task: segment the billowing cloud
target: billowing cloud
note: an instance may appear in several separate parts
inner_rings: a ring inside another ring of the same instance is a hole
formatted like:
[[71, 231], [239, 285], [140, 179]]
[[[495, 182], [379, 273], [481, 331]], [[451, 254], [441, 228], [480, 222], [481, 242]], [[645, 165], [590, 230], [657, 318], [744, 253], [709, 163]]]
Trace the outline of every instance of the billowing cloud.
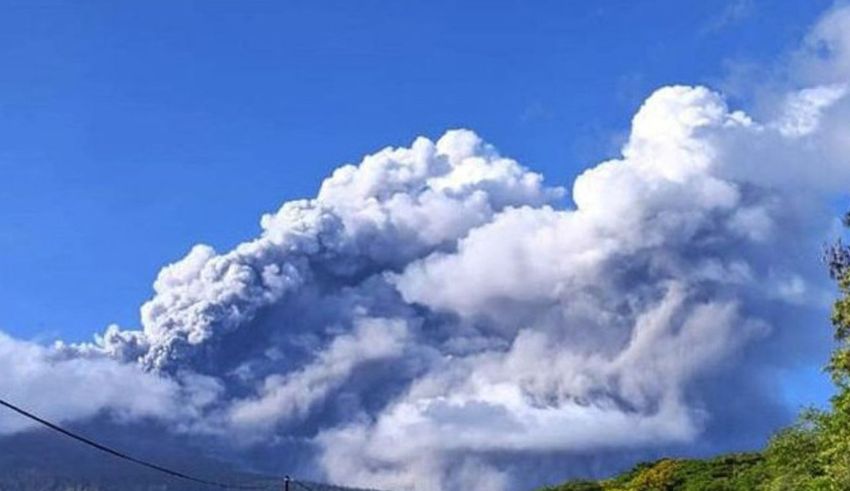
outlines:
[[[703, 87], [674, 86], [657, 89], [638, 110], [620, 156], [587, 169], [573, 184], [570, 206], [564, 190], [496, 150], [470, 130], [452, 130], [436, 141], [418, 137], [408, 148], [387, 148], [332, 173], [313, 199], [289, 202], [262, 218], [260, 236], [223, 253], [201, 244], [159, 273], [152, 298], [142, 306], [139, 330], [111, 326], [92, 343], [44, 348], [1, 337], [0, 380], [31, 393], [10, 392], [50, 415], [50, 384], [96, 384], [104, 389], [96, 399], [76, 402], [61, 417], [82, 420], [104, 411], [128, 418], [158, 418], [180, 433], [221, 439], [222, 445], [271, 446], [297, 441], [314, 449], [312, 463], [315, 476], [354, 485], [423, 491], [514, 489], [522, 462], [539, 455], [577, 456], [697, 445], [731, 448], [767, 435], [781, 409], [780, 394], [748, 389], [777, 379], [765, 378], [770, 368], [791, 366], [807, 355], [798, 349], [820, 319], [829, 293], [818, 263], [818, 249], [831, 232], [832, 200], [850, 186], [850, 112], [844, 64], [847, 10], [834, 10], [811, 32], [797, 61], [814, 85], [789, 89], [770, 121], [760, 121], [728, 106], [722, 95]], [[812, 45], [825, 50], [834, 61], [811, 58]]]
[[[55, 351], [32, 343], [15, 340], [0, 332], [0, 391], [7, 400], [25, 402], [28, 408], [54, 421], [63, 422], [89, 418], [104, 410], [117, 419], [135, 419], [147, 417], [166, 419], [173, 417], [193, 416], [184, 412], [178, 402], [188, 395], [178, 382], [141, 371], [136, 367], [105, 358], [93, 360], [78, 358], [63, 359], [56, 356]], [[0, 418], [0, 434], [20, 431], [31, 427], [33, 423], [25, 418]]]

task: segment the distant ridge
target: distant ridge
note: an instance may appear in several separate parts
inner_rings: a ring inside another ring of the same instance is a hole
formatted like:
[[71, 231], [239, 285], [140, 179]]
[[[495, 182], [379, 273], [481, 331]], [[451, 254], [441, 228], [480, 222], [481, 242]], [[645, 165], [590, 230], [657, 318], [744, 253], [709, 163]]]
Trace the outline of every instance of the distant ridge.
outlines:
[[[184, 481], [108, 456], [67, 439], [59, 439], [45, 431], [32, 431], [0, 438], [0, 491], [200, 491], [223, 490], [221, 488]], [[267, 486], [269, 490], [283, 490], [283, 480], [265, 475], [241, 471], [227, 463], [182, 449], [157, 457], [164, 464], [202, 476], [234, 483]], [[312, 491], [376, 491], [343, 487], [305, 481]], [[296, 485], [291, 485], [290, 490], [305, 491]]]

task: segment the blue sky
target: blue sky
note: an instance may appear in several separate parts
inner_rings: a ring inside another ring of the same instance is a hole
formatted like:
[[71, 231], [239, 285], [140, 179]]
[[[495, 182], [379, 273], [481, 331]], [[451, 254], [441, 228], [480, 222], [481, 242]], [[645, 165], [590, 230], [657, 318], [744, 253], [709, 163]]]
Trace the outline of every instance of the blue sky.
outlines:
[[[704, 83], [724, 87], [737, 66], [775, 64], [830, 3], [822, 0], [681, 2], [667, 1], [532, 2], [242, 2], [154, 2], [5, 2], [0, 8], [0, 244], [0, 329], [25, 338], [83, 340], [113, 321], [129, 327], [138, 326], [138, 306], [151, 295], [151, 283], [161, 266], [182, 256], [194, 244], [202, 241], [222, 250], [256, 234], [259, 216], [291, 198], [311, 196], [329, 170], [386, 145], [408, 144], [416, 135], [439, 136], [446, 128], [471, 127], [507, 154], [545, 174], [550, 182], [569, 186], [578, 171], [614, 153], [636, 107], [657, 86], [673, 83]], [[747, 107], [746, 95], [732, 92], [732, 101]]]

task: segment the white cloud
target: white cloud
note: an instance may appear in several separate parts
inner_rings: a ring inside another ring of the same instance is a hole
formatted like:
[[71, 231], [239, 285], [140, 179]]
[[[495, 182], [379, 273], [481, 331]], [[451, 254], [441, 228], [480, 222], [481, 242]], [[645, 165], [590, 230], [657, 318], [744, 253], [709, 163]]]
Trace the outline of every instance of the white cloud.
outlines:
[[[21, 406], [55, 422], [62, 422], [86, 419], [102, 412], [107, 412], [117, 419], [135, 419], [154, 416], [166, 420], [188, 416], [180, 407], [178, 402], [185, 394], [178, 382], [142, 371], [139, 367], [104, 358], [93, 360], [82, 358], [61, 359], [53, 350], [36, 344], [13, 339], [0, 332], [0, 392], [7, 401]], [[0, 434], [16, 432], [32, 427], [35, 423], [18, 415], [7, 413], [0, 418]]]
[[850, 23], [850, 7], [839, 1], [835, 6], [822, 16], [806, 36], [801, 47], [795, 57], [795, 74], [809, 84], [838, 83], [846, 83], [848, 74], [850, 74], [850, 35], [847, 28]]

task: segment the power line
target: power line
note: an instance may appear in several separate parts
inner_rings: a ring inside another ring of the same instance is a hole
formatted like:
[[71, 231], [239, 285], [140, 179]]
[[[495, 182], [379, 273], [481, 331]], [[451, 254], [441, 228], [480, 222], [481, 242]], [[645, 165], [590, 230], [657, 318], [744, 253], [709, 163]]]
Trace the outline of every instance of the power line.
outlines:
[[291, 481], [305, 489], [307, 491], [315, 491], [309, 486], [308, 486], [300, 481], [296, 480]]
[[174, 477], [201, 484], [226, 489], [257, 490], [268, 489], [268, 486], [258, 486], [230, 484], [209, 480], [199, 478], [152, 463], [142, 460], [101, 444], [56, 425], [2, 399], [0, 399], [0, 404], [11, 410], [48, 428], [80, 442], [121, 459], [129, 461], [136, 464]]

